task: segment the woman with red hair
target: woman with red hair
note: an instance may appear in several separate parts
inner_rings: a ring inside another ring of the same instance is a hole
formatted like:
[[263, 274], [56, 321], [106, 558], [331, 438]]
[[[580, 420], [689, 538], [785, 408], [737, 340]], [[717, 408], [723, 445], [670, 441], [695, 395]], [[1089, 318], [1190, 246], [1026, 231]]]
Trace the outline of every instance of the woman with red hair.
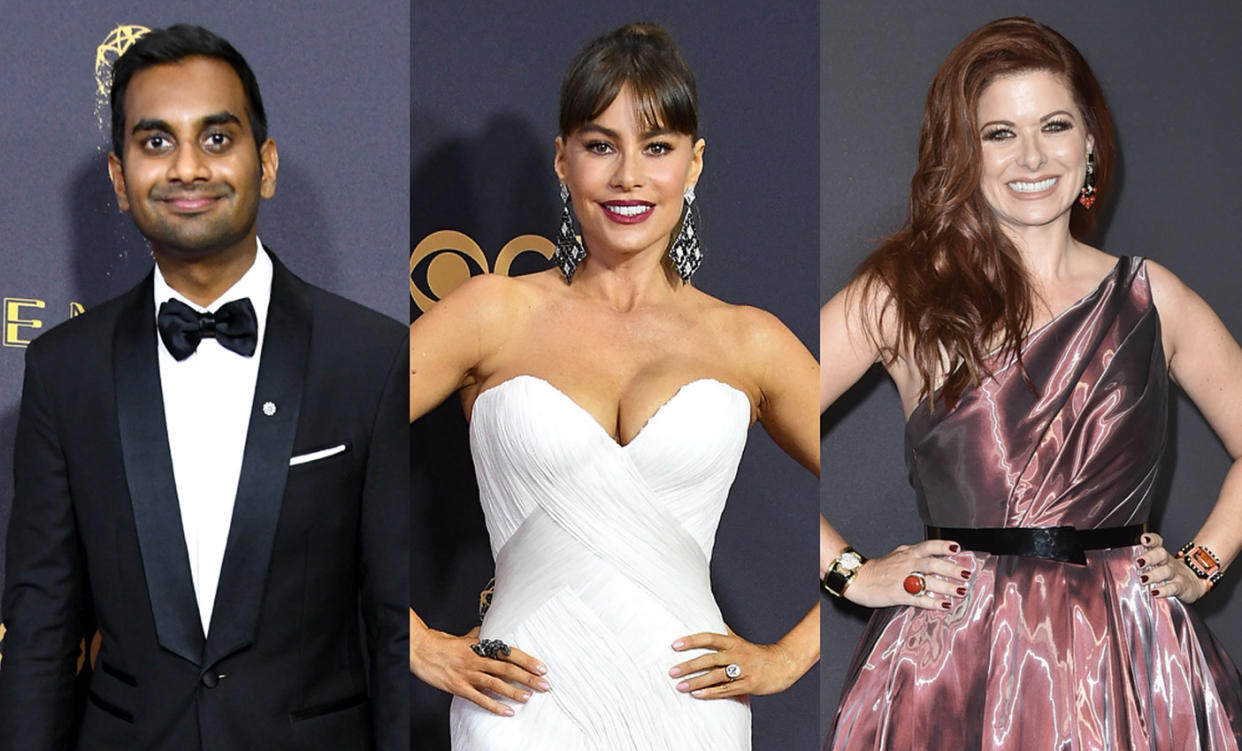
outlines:
[[[868, 561], [824, 522], [821, 532], [824, 586], [830, 593], [876, 609], [855, 655], [828, 745], [835, 749], [1174, 749], [1237, 749], [1242, 732], [1242, 678], [1188, 604], [1207, 594], [1242, 548], [1242, 352], [1207, 304], [1164, 267], [1139, 257], [1114, 257], [1084, 243], [1118, 157], [1111, 119], [1101, 89], [1080, 53], [1054, 30], [1026, 18], [1006, 18], [985, 25], [960, 42], [939, 68], [928, 94], [907, 226], [882, 244], [821, 312], [821, 409], [832, 403], [874, 363], [881, 362], [897, 386], [906, 414], [907, 461], [928, 540]], [[1173, 554], [1147, 523], [1166, 434], [1170, 377], [1188, 393], [1236, 460], [1211, 514], [1193, 540]]]

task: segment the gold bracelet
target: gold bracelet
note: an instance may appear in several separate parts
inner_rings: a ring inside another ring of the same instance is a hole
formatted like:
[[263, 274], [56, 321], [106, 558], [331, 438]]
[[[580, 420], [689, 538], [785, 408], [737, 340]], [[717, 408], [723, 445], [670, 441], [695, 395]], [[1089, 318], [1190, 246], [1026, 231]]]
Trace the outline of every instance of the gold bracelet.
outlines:
[[843, 597], [846, 590], [856, 576], [859, 569], [867, 559], [851, 547], [846, 547], [844, 551], [833, 561], [821, 580], [821, 585], [824, 590], [835, 597]]

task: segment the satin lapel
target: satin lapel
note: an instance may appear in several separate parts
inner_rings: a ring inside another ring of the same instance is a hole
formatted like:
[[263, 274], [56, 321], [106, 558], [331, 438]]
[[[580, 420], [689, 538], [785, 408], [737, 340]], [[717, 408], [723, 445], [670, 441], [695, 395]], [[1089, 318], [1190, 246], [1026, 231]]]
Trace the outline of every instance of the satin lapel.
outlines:
[[118, 424], [125, 472], [156, 633], [161, 647], [199, 666], [204, 642], [189, 563], [169, 449], [159, 373], [152, 276], [148, 276], [134, 292], [120, 315], [114, 337], [113, 364]]
[[271, 299], [240, 477], [204, 658], [207, 667], [254, 642], [292, 452], [309, 353], [311, 325], [310, 302], [304, 285], [273, 257], [274, 270]]

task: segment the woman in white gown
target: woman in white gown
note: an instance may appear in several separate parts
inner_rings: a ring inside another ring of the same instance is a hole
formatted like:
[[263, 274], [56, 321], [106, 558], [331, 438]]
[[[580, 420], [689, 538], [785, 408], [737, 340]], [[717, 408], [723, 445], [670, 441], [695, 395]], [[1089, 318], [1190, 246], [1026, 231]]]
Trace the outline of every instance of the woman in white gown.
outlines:
[[[713, 299], [687, 282], [700, 256], [688, 206], [703, 165], [704, 141], [698, 138], [694, 78], [667, 33], [650, 24], [631, 24], [595, 40], [577, 55], [563, 83], [555, 168], [568, 200], [553, 270], [519, 277], [478, 275], [447, 296], [411, 326], [411, 420], [457, 392], [470, 422], [470, 441], [496, 567], [495, 598], [478, 635], [454, 636], [429, 628], [411, 611], [411, 672], [455, 696], [450, 719], [454, 749], [695, 749], [729, 751], [751, 748], [748, 696], [785, 690], [819, 659], [818, 604], [776, 644], [753, 644], [728, 630], [710, 590], [709, 565], [715, 531], [750, 425], [756, 419], [793, 458], [818, 473], [817, 364], [800, 341], [769, 313]], [[582, 231], [578, 241], [568, 210], [571, 201]]]

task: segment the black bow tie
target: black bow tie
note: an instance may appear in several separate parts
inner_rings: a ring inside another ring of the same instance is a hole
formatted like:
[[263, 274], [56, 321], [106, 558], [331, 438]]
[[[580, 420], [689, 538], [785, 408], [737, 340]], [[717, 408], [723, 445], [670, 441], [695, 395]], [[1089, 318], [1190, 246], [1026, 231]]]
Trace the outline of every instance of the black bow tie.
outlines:
[[172, 298], [161, 305], [156, 319], [161, 338], [169, 351], [177, 361], [182, 361], [194, 353], [203, 338], [215, 338], [221, 346], [246, 357], [253, 356], [257, 346], [257, 316], [249, 298], [243, 298], [223, 304], [214, 312], [200, 313], [184, 303]]

